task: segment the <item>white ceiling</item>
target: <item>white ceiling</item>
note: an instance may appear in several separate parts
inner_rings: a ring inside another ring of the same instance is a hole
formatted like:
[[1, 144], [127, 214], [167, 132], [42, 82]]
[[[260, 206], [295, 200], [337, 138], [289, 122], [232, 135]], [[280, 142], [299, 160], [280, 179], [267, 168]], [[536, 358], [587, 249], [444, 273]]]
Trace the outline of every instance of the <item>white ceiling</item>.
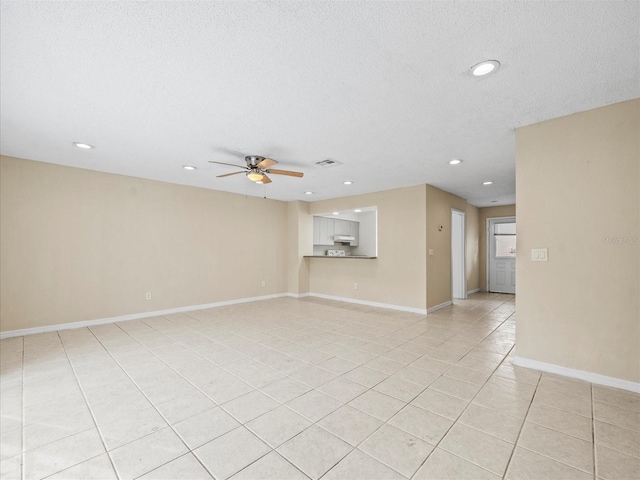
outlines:
[[[427, 183], [459, 195], [478, 207], [515, 202], [515, 136], [513, 128], [640, 96], [639, 1], [358, 2], [2, 2], [0, 48], [1, 100], [1, 152], [5, 155], [275, 199], [310, 201]], [[229, 149], [278, 159], [280, 168], [304, 171], [304, 179], [273, 175], [270, 186], [255, 185], [241, 175], [220, 179], [214, 177], [234, 170], [206, 161], [245, 162], [228, 154]], [[481, 78], [471, 77], [469, 67], [488, 58], [503, 63], [497, 73]], [[74, 140], [97, 146], [89, 152], [72, 147]], [[328, 158], [342, 163], [326, 169], [314, 164]], [[457, 156], [465, 161], [455, 168], [446, 162]], [[197, 171], [184, 171], [182, 164], [195, 164]], [[484, 180], [494, 180], [493, 186], [481, 186]]]

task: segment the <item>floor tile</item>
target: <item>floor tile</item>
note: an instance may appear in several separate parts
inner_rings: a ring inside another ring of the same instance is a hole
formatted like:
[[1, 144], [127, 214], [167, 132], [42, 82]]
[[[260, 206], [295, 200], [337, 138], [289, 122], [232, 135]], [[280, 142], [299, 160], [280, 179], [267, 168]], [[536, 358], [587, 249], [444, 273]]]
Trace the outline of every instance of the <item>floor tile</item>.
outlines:
[[312, 388], [305, 384], [291, 378], [286, 378], [268, 385], [260, 389], [261, 391], [281, 403], [285, 403], [311, 390]]
[[640, 412], [640, 394], [630, 392], [614, 388], [597, 385], [593, 385], [592, 388], [594, 401], [611, 405], [636, 412]]
[[234, 480], [306, 480], [309, 478], [306, 476], [276, 452], [271, 452], [250, 465], [230, 478]]
[[336, 377], [336, 375], [328, 371], [315, 366], [308, 366], [291, 372], [289, 375], [293, 378], [310, 386], [315, 388], [330, 381]]
[[[278, 449], [279, 453], [292, 463], [304, 473], [312, 479], [318, 479], [328, 471], [352, 450], [351, 446], [324, 430], [316, 426], [313, 426], [292, 439]], [[309, 452], [314, 452], [310, 456]]]
[[351, 371], [344, 375], [344, 379], [345, 378], [369, 388], [371, 388], [379, 383], [388, 377], [388, 375], [373, 369], [363, 366], [361, 366]]
[[406, 478], [385, 465], [362, 452], [356, 449], [328, 472], [323, 478], [323, 480], [403, 480]]
[[392, 417], [397, 412], [407, 404], [401, 401], [373, 390], [369, 390], [349, 403], [349, 405], [380, 420], [385, 421]]
[[216, 406], [211, 400], [201, 393], [191, 393], [191, 394], [179, 396], [167, 402], [157, 405], [157, 408], [168, 423], [172, 425], [192, 416]]
[[174, 432], [169, 428], [164, 429], [144, 437], [111, 451], [110, 456], [120, 479], [132, 479], [144, 474], [186, 453], [188, 449]]
[[515, 445], [466, 426], [459, 424], [455, 424], [451, 429], [439, 445], [439, 447], [455, 455], [465, 459], [483, 468], [501, 476], [503, 475]]
[[458, 418], [468, 404], [467, 401], [429, 389], [426, 389], [410, 403], [444, 417], [454, 420]]
[[411, 477], [424, 461], [432, 450], [434, 446], [406, 432], [389, 425], [384, 425], [365, 441], [360, 445], [359, 449], [397, 471], [407, 477]]
[[441, 392], [442, 393], [469, 401], [474, 398], [480, 389], [480, 386], [455, 379], [450, 377], [442, 376], [430, 385], [429, 389]]
[[572, 413], [578, 414], [591, 419], [591, 397], [588, 395], [573, 395], [567, 394], [548, 388], [539, 388], [534, 398], [534, 403], [541, 403], [555, 407], [566, 411]]
[[560, 432], [591, 442], [593, 437], [593, 427], [591, 419], [580, 415], [576, 415], [541, 403], [537, 403], [532, 405], [526, 419], [529, 422], [535, 423]]
[[594, 421], [595, 431], [595, 440], [596, 444], [602, 445], [608, 448], [616, 450], [626, 454], [640, 458], [640, 432], [598, 421]]
[[543, 455], [571, 466], [592, 474], [593, 470], [593, 447], [591, 443], [526, 421], [517, 445]]
[[309, 392], [294, 399], [286, 404], [287, 406], [306, 418], [313, 422], [316, 422], [341, 406], [343, 406], [341, 402], [325, 394], [315, 390]]
[[22, 455], [18, 455], [13, 457], [7, 458], [4, 460], [0, 461], [0, 477], [4, 480], [22, 480]]
[[175, 430], [178, 434], [188, 446], [192, 450], [240, 426], [240, 423], [219, 407], [214, 408], [193, 416], [174, 425]]
[[147, 435], [151, 434], [168, 426], [162, 416], [152, 407], [118, 419], [111, 422], [100, 425], [99, 429], [105, 444], [108, 450], [112, 450]]
[[543, 373], [538, 387], [552, 389], [566, 394], [577, 395], [582, 395], [591, 396], [591, 384], [584, 381], [566, 377], [564, 377], [548, 373]]
[[345, 405], [321, 420], [318, 425], [329, 431], [329, 432], [354, 446], [356, 446], [382, 425], [383, 422], [352, 407]]
[[434, 445], [438, 443], [444, 436], [454, 422], [450, 419], [438, 415], [413, 405], [408, 405], [390, 419], [388, 423], [398, 428], [414, 435], [418, 438]]
[[268, 446], [245, 428], [240, 427], [192, 451], [204, 465], [213, 475], [218, 480], [222, 480], [228, 478], [263, 456], [271, 450]]
[[503, 414], [495, 410], [491, 409], [475, 404], [471, 404], [465, 411], [459, 419], [459, 423], [468, 426], [515, 444], [523, 424], [523, 420], [519, 418]]
[[350, 401], [367, 391], [367, 388], [355, 382], [348, 380], [343, 377], [339, 377], [317, 388], [317, 390], [322, 392], [344, 403], [346, 403]]
[[117, 476], [114, 470], [112, 463], [107, 454], [103, 454], [88, 460], [48, 477], [48, 480], [85, 480], [89, 479], [112, 480], [117, 480]]
[[499, 480], [501, 477], [444, 450], [437, 447], [412, 479], [416, 480]]
[[409, 402], [425, 389], [425, 387], [397, 377], [392, 376], [388, 378], [374, 387], [375, 390], [398, 399], [405, 402]]
[[395, 373], [391, 378], [400, 378], [426, 387], [433, 383], [441, 374], [431, 372], [427, 370], [421, 369], [410, 365]]
[[473, 403], [493, 409], [502, 413], [524, 419], [528, 413], [531, 403], [503, 390], [487, 384], [481, 390], [473, 400]]
[[246, 425], [252, 432], [273, 448], [276, 448], [311, 425], [311, 422], [296, 413], [292, 410], [285, 406], [281, 406], [253, 420]]
[[221, 405], [222, 408], [243, 424], [265, 413], [278, 407], [279, 403], [263, 393], [257, 390], [250, 393], [230, 401]]
[[509, 480], [532, 480], [547, 479], [570, 480], [588, 480], [593, 478], [592, 476], [583, 471], [576, 469], [565, 464], [520, 447], [516, 447], [505, 478]]
[[640, 431], [640, 412], [636, 412], [617, 407], [609, 404], [594, 402], [593, 406], [594, 410], [594, 418], [596, 420], [626, 428], [637, 431]]
[[640, 469], [640, 459], [636, 457], [624, 454], [615, 450], [610, 449], [601, 445], [596, 444], [595, 448], [596, 464], [596, 473], [597, 477], [607, 480], [637, 480]]
[[213, 479], [199, 461], [190, 452], [169, 462], [137, 478], [144, 480], [174, 480], [178, 479], [201, 480], [211, 480]]
[[334, 357], [317, 364], [318, 368], [319, 367], [329, 371], [337, 375], [341, 375], [359, 366], [358, 364], [338, 357]]
[[34, 478], [42, 478], [53, 474], [83, 462], [98, 455], [105, 453], [104, 448], [97, 430], [94, 428], [31, 450], [24, 454], [24, 476], [29, 479]]

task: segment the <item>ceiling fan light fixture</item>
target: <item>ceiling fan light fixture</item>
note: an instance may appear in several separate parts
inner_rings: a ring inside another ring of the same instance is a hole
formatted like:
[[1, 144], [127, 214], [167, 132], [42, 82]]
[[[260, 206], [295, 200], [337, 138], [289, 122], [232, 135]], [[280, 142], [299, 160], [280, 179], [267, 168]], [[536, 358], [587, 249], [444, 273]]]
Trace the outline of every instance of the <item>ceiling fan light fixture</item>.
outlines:
[[471, 71], [472, 75], [477, 76], [483, 76], [496, 71], [499, 67], [501, 63], [496, 60], [488, 60], [479, 63], [471, 67]]
[[262, 173], [254, 171], [252, 171], [247, 173], [247, 176], [251, 181], [256, 182], [260, 182], [263, 180], [264, 176]]

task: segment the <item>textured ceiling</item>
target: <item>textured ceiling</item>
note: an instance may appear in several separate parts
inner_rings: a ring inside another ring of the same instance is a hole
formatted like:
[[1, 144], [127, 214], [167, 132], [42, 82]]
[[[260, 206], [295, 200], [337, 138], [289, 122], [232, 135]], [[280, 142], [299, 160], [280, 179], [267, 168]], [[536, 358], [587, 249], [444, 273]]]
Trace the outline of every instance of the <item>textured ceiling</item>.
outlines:
[[[514, 128], [640, 96], [639, 1], [504, 2], [352, 2], [2, 2], [0, 47], [1, 100], [1, 152], [5, 155], [282, 200], [316, 200], [426, 183], [459, 195], [479, 206], [513, 203], [515, 199], [515, 139]], [[274, 176], [272, 185], [254, 185], [242, 175], [219, 179], [214, 176], [234, 170], [207, 161], [245, 163], [227, 150], [274, 157], [282, 167], [305, 172], [304, 179]], [[503, 64], [496, 74], [478, 78], [469, 75], [469, 67], [485, 59], [497, 59]], [[85, 151], [72, 147], [74, 140], [94, 144], [95, 150]], [[314, 164], [327, 158], [342, 164], [326, 169]], [[453, 157], [465, 160], [455, 168], [446, 163]], [[184, 171], [182, 164], [196, 165], [197, 171]], [[484, 180], [494, 180], [493, 186], [481, 186]]]

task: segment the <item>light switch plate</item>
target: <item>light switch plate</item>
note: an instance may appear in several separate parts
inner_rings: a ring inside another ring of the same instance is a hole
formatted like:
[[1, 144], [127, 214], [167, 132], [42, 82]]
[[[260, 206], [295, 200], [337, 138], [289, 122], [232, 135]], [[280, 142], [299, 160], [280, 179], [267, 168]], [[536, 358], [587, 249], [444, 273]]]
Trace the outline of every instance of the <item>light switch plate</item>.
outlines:
[[547, 262], [548, 260], [548, 249], [546, 248], [543, 248], [539, 249], [531, 249], [531, 261], [538, 262]]

